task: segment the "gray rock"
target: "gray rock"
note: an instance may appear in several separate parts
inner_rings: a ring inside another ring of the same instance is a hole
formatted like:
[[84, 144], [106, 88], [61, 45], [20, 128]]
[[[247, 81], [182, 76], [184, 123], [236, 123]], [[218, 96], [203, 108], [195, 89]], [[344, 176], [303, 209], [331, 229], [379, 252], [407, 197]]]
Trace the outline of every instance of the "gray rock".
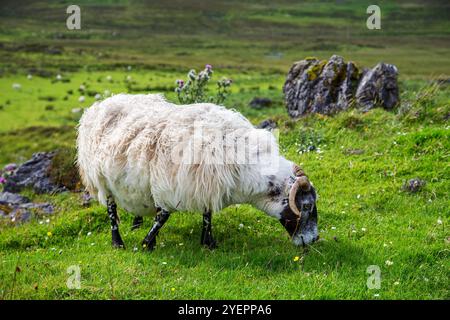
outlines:
[[355, 101], [359, 102], [365, 111], [379, 104], [388, 109], [399, 103], [397, 79], [397, 70], [395, 66], [381, 63], [373, 69], [367, 71], [361, 78], [361, 73], [353, 62], [345, 62], [341, 56], [333, 55], [328, 61], [310, 58], [296, 62], [290, 69], [283, 87], [287, 109], [290, 116], [295, 118], [310, 113], [333, 114], [351, 107]]
[[54, 208], [51, 204], [47, 203], [34, 203], [29, 199], [21, 195], [8, 192], [0, 192], [0, 217], [9, 219], [15, 223], [20, 223], [29, 221], [32, 217], [34, 211], [44, 214], [51, 214], [54, 212]]
[[277, 125], [275, 121], [271, 119], [267, 119], [263, 121], [257, 126], [257, 128], [264, 129], [271, 131], [276, 128], [277, 128]]
[[418, 178], [413, 178], [415, 179], [411, 179], [404, 184], [403, 186], [403, 190], [406, 191], [413, 193], [415, 193], [419, 191], [426, 185], [426, 181], [422, 180]]
[[55, 154], [54, 152], [41, 152], [33, 154], [32, 158], [21, 165], [9, 176], [5, 185], [4, 186], [4, 191], [16, 193], [26, 188], [30, 187], [37, 193], [50, 193], [62, 191], [66, 188], [53, 184], [49, 175], [49, 170], [52, 159]]
[[27, 198], [18, 194], [13, 193], [9, 192], [1, 192], [0, 195], [0, 204], [7, 205], [18, 205], [28, 203], [30, 202], [30, 199]]
[[398, 70], [394, 65], [382, 63], [378, 63], [373, 69], [366, 72], [362, 77], [356, 92], [356, 99], [358, 103], [363, 109], [365, 112], [379, 105], [386, 109], [392, 109], [400, 102], [397, 80], [398, 76]]
[[267, 98], [264, 98], [256, 97], [254, 98], [253, 98], [249, 105], [253, 108], [258, 109], [264, 108], [266, 107], [270, 107], [272, 104], [273, 103], [271, 99]]

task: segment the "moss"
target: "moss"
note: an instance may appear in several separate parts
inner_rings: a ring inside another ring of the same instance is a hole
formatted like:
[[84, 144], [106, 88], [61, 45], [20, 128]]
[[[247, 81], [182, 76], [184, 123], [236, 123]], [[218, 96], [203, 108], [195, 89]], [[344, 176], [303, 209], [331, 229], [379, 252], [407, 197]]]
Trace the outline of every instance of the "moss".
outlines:
[[315, 80], [320, 74], [327, 63], [329, 61], [325, 60], [321, 60], [319, 63], [315, 64], [308, 68], [308, 70], [306, 71], [308, 75], [308, 79], [311, 81]]
[[64, 186], [68, 189], [74, 191], [80, 189], [81, 183], [79, 174], [78, 169], [75, 164], [76, 154], [76, 148], [60, 148], [56, 153], [49, 168], [49, 174], [52, 180], [55, 184]]

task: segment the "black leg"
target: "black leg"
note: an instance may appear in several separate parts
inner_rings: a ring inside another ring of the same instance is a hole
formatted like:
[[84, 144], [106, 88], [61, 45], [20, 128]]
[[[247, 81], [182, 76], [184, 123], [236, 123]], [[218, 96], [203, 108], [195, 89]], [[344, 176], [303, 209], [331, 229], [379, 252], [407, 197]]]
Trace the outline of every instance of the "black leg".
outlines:
[[216, 243], [212, 235], [212, 215], [210, 211], [206, 211], [203, 215], [203, 227], [202, 231], [201, 244], [206, 246], [210, 249], [214, 249], [216, 247]]
[[111, 225], [112, 239], [112, 243], [113, 247], [120, 248], [124, 248], [124, 244], [121, 238], [118, 225], [119, 219], [117, 213], [117, 207], [112, 197], [108, 197], [107, 202], [107, 212], [110, 219]]
[[132, 225], [131, 230], [133, 230], [137, 229], [141, 227], [143, 223], [143, 217], [139, 216], [136, 216], [133, 221]]
[[151, 229], [147, 235], [144, 239], [142, 243], [143, 248], [147, 250], [153, 250], [156, 244], [156, 235], [157, 237], [159, 231], [168, 219], [170, 215], [170, 213], [164, 210], [160, 210], [159, 212], [158, 210], [156, 217], [155, 216], [155, 221]]

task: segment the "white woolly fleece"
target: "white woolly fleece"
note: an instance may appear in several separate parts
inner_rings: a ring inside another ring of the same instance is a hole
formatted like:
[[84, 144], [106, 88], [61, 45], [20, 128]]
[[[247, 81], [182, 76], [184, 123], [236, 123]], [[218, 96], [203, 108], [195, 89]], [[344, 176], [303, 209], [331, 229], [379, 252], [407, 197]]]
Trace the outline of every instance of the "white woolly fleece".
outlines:
[[206, 103], [180, 106], [167, 102], [162, 95], [135, 95], [119, 94], [95, 104], [85, 111], [80, 121], [77, 140], [78, 156], [77, 161], [83, 183], [91, 194], [104, 205], [108, 196], [113, 196], [119, 206], [138, 216], [154, 214], [156, 205], [168, 211], [182, 210], [202, 212], [206, 210], [217, 211], [228, 205], [236, 203], [251, 203], [277, 218], [282, 209], [282, 204], [267, 198], [269, 180], [280, 185], [286, 185], [286, 180], [292, 173], [293, 163], [279, 156], [277, 144], [273, 135], [268, 131], [256, 128], [240, 114], [217, 105]]

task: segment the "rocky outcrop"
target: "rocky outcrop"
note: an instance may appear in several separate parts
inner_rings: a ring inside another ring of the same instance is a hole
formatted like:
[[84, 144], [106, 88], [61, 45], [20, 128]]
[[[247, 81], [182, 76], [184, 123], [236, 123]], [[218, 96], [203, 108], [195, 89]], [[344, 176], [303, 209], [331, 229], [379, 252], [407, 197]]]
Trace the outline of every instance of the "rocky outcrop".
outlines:
[[373, 108], [378, 104], [387, 109], [393, 109], [399, 102], [399, 93], [397, 81], [398, 71], [394, 65], [379, 63], [372, 69], [365, 72], [362, 76], [356, 92], [356, 99], [360, 107], [365, 111], [367, 111]]
[[65, 189], [64, 187], [56, 185], [53, 183], [49, 173], [49, 169], [52, 163], [52, 160], [55, 154], [54, 152], [42, 152], [33, 154], [32, 158], [21, 165], [7, 178], [3, 191], [15, 193], [19, 192], [25, 188], [32, 188], [35, 193], [51, 193], [61, 191]]
[[26, 197], [22, 196], [18, 194], [7, 192], [0, 192], [0, 217], [8, 219], [12, 222], [17, 223], [25, 222], [31, 219], [33, 212], [38, 212], [42, 214], [51, 214], [55, 211], [52, 205], [48, 203], [34, 203]]
[[397, 79], [397, 68], [392, 65], [381, 63], [371, 70], [361, 72], [353, 62], [345, 62], [341, 56], [333, 55], [328, 61], [310, 58], [294, 63], [287, 76], [283, 89], [285, 100], [289, 115], [295, 118], [309, 113], [332, 114], [356, 105], [366, 111], [378, 105], [390, 109], [399, 102]]

